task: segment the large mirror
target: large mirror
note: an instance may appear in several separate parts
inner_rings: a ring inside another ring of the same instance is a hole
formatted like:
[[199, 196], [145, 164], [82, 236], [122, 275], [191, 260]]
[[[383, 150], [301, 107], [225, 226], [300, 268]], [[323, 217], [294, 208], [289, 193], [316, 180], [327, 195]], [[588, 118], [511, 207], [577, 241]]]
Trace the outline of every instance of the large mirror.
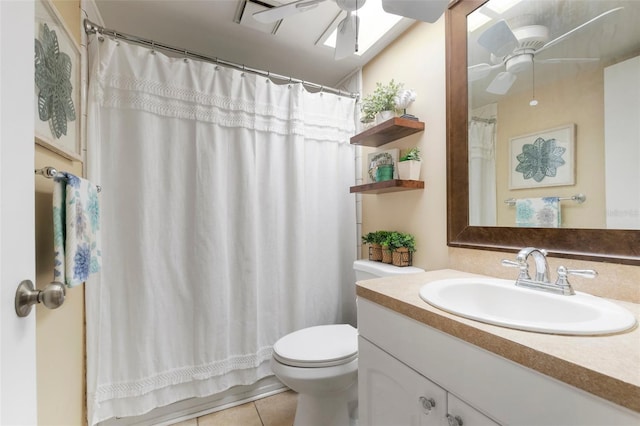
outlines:
[[511, 250], [529, 245], [544, 247], [557, 256], [640, 264], [640, 66], [640, 2], [612, 0], [462, 0], [452, 4], [447, 14], [448, 145], [448, 240], [450, 245], [498, 250]]

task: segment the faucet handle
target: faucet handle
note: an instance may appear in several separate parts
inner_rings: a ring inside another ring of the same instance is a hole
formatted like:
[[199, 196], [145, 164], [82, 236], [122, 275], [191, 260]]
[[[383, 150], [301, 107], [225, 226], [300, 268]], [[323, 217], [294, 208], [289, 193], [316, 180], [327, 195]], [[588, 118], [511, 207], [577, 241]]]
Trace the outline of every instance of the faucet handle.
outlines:
[[564, 290], [564, 294], [569, 294], [571, 295], [576, 294], [568, 281], [567, 276], [570, 275], [574, 275], [583, 277], [588, 278], [594, 278], [599, 274], [594, 270], [590, 270], [568, 269], [563, 266], [558, 266], [557, 271], [558, 277], [555, 284], [563, 288]]
[[530, 279], [528, 271], [528, 262], [519, 260], [515, 261], [504, 259], [501, 261], [502, 266], [508, 267], [519, 268], [520, 272], [519, 273], [518, 280], [523, 279]]

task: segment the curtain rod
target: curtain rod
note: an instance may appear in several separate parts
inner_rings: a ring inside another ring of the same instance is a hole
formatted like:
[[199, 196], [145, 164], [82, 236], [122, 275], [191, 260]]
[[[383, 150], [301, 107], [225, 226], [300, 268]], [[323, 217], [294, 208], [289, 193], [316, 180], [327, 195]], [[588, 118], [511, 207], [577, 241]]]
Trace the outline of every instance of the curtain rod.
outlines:
[[243, 71], [291, 83], [300, 83], [304, 86], [316, 89], [321, 92], [327, 92], [342, 96], [358, 99], [360, 94], [349, 92], [286, 76], [248, 67], [243, 64], [239, 64], [224, 60], [216, 57], [212, 57], [161, 43], [151, 40], [136, 36], [115, 31], [96, 24], [87, 19], [84, 19], [84, 29], [87, 34], [97, 34], [105, 35], [139, 44], [156, 49], [161, 49], [207, 62], [213, 63]]

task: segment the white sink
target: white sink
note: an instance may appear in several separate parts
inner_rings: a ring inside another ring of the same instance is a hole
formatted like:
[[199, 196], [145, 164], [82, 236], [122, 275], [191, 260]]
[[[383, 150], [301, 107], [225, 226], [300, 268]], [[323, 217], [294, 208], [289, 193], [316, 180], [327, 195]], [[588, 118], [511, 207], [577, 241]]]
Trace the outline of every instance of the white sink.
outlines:
[[456, 315], [491, 324], [522, 330], [555, 334], [580, 335], [597, 335], [621, 332], [636, 326], [636, 319], [632, 313], [620, 306], [601, 298], [578, 292], [571, 296], [558, 295], [539, 290], [517, 287], [514, 280], [508, 280], [488, 278], [464, 278], [439, 280], [424, 285], [420, 290], [420, 297], [429, 304]]

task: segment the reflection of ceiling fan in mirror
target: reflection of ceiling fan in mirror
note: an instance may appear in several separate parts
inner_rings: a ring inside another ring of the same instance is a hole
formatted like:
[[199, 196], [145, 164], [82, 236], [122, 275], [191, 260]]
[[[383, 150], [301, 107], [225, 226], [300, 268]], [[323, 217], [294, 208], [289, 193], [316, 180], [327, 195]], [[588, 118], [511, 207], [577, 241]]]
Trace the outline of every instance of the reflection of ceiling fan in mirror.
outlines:
[[[366, 0], [334, 0], [339, 8], [347, 12], [347, 16], [338, 24], [337, 31], [336, 47], [334, 56], [335, 60], [344, 58], [358, 51], [357, 45], [359, 25], [359, 18], [356, 11], [366, 4]], [[382, 0], [382, 6], [385, 12], [428, 22], [435, 22], [442, 14], [447, 5], [449, 0]], [[308, 11], [326, 0], [299, 0], [252, 14], [255, 20], [264, 23], [271, 23], [299, 13]]]
[[522, 27], [512, 30], [505, 20], [500, 20], [483, 32], [478, 39], [478, 43], [491, 53], [491, 60], [492, 64], [484, 63], [473, 65], [468, 68], [468, 77], [469, 81], [479, 80], [487, 76], [494, 70], [504, 67], [504, 71], [499, 72], [485, 90], [490, 93], [502, 95], [507, 93], [517, 78], [517, 74], [532, 68], [534, 62], [539, 63], [564, 63], [569, 62], [574, 63], [598, 61], [600, 58], [565, 58], [537, 59], [536, 55], [561, 42], [578, 31], [610, 14], [624, 8], [620, 7], [605, 12], [578, 26], [548, 42], [549, 32], [547, 27], [540, 25], [533, 25]]

